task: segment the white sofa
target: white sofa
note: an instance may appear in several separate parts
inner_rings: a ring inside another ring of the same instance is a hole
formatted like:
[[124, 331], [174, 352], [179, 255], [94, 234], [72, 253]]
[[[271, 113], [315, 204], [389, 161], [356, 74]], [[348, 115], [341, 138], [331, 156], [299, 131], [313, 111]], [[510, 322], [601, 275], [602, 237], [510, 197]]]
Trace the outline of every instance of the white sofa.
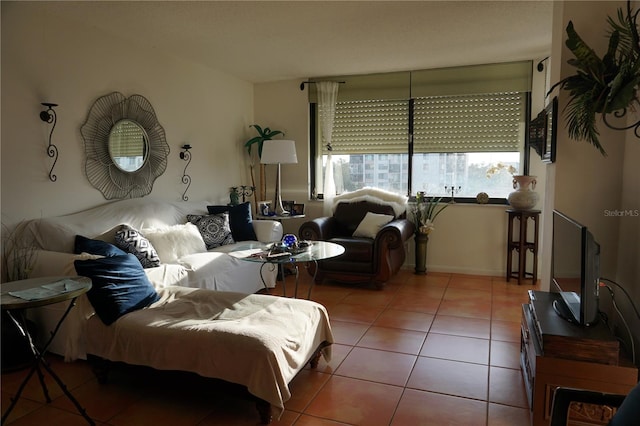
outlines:
[[[186, 223], [188, 214], [207, 215], [207, 202], [167, 202], [142, 199], [131, 199], [109, 203], [80, 212], [63, 216], [33, 220], [24, 224], [23, 232], [34, 241], [37, 248], [36, 260], [29, 274], [30, 278], [53, 276], [77, 276], [73, 261], [79, 258], [74, 252], [75, 235], [114, 243], [116, 230], [124, 223], [138, 230], [150, 228], [163, 228]], [[218, 247], [208, 251], [187, 254], [171, 263], [162, 263], [157, 267], [144, 269], [152, 284], [158, 289], [170, 286], [179, 286], [251, 294], [263, 288], [275, 286], [277, 272], [276, 268], [261, 268], [262, 264], [246, 261], [230, 256], [228, 252], [247, 245], [246, 241]], [[66, 307], [64, 303], [31, 310], [28, 315], [38, 324], [41, 340], [46, 337]], [[258, 240], [264, 243], [278, 241], [282, 238], [282, 226], [279, 222], [270, 220], [257, 220], [252, 222]], [[68, 346], [68, 331], [63, 325], [50, 348], [51, 352], [73, 357]]]

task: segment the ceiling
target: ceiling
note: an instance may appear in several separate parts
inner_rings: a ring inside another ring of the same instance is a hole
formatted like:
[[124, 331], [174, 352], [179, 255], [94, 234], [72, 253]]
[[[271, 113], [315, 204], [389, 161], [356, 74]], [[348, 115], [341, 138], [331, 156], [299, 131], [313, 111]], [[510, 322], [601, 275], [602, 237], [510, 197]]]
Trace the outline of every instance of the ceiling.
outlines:
[[50, 15], [71, 20], [106, 32], [114, 37], [125, 38], [126, 42], [193, 61], [255, 83], [324, 76], [374, 73], [513, 61], [547, 57], [551, 49], [552, 1], [456, 1], [203, 1], [45, 2], [37, 5]]

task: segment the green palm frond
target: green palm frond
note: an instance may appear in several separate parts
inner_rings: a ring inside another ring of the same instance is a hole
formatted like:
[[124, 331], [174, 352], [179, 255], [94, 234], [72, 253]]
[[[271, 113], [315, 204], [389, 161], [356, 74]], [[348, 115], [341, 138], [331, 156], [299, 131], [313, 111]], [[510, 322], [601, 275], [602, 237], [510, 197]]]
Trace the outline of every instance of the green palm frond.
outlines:
[[263, 129], [262, 127], [256, 124], [248, 126], [255, 128], [258, 134], [258, 135], [245, 142], [244, 146], [246, 147], [250, 156], [252, 147], [254, 144], [258, 144], [258, 155], [260, 158], [262, 154], [263, 142], [266, 140], [271, 140], [275, 136], [280, 135], [284, 135], [283, 131], [276, 130], [272, 130], [267, 127]]
[[569, 92], [570, 96], [564, 111], [569, 136], [576, 140], [587, 141], [599, 150], [602, 155], [607, 155], [600, 143], [597, 127], [596, 114], [609, 114], [618, 111], [624, 111], [632, 105], [638, 103], [637, 90], [640, 85], [640, 48], [636, 22], [638, 11], [632, 12], [628, 1], [626, 14], [618, 8], [617, 19], [608, 17], [607, 21], [610, 27], [607, 53], [600, 59], [594, 50], [583, 41], [574, 28], [573, 24], [570, 20], [566, 29], [568, 38], [565, 43], [575, 57], [568, 60], [568, 63], [576, 68], [576, 74], [567, 77], [552, 86], [549, 92], [558, 87]]

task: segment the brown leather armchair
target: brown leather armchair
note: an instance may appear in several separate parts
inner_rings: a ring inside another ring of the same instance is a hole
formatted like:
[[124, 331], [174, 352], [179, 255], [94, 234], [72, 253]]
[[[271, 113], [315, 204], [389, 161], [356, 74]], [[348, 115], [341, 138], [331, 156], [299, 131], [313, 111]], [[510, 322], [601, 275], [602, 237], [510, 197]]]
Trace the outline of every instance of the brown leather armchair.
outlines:
[[[303, 223], [299, 229], [299, 237], [304, 240], [319, 240], [337, 243], [345, 247], [345, 254], [319, 262], [315, 282], [320, 283], [325, 279], [331, 279], [342, 282], [353, 283], [368, 283], [380, 288], [398, 271], [404, 262], [406, 255], [405, 245], [407, 240], [414, 234], [415, 226], [404, 213], [397, 218], [392, 206], [366, 200], [341, 202], [337, 204], [332, 217], [322, 217]], [[375, 238], [354, 237], [353, 233], [368, 212], [391, 215], [395, 218], [379, 230]], [[312, 265], [308, 272], [313, 275], [315, 269]]]

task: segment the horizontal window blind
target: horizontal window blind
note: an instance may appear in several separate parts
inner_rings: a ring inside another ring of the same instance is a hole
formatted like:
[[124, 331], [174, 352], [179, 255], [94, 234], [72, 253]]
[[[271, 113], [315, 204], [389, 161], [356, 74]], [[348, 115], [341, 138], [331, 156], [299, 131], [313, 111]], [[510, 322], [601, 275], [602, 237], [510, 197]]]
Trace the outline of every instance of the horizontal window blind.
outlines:
[[499, 152], [518, 151], [522, 136], [521, 131], [524, 120], [525, 103], [526, 97], [524, 93], [508, 92], [510, 93], [499, 93], [472, 95], [440, 96], [420, 97], [415, 99], [414, 110], [414, 153], [443, 152]]
[[476, 65], [415, 71], [411, 72], [411, 89], [413, 97], [463, 95], [502, 92], [526, 92], [531, 90], [532, 74], [532, 61], [522, 61], [518, 62]]
[[124, 120], [117, 123], [112, 129], [109, 135], [109, 150], [112, 157], [128, 157], [143, 156], [147, 149], [146, 145], [148, 139], [144, 130], [138, 124]]
[[[409, 109], [407, 100], [398, 101], [380, 100], [337, 102], [332, 137], [333, 154], [400, 153], [406, 153], [408, 142], [408, 119]], [[323, 149], [323, 155], [328, 153], [326, 145]]]

